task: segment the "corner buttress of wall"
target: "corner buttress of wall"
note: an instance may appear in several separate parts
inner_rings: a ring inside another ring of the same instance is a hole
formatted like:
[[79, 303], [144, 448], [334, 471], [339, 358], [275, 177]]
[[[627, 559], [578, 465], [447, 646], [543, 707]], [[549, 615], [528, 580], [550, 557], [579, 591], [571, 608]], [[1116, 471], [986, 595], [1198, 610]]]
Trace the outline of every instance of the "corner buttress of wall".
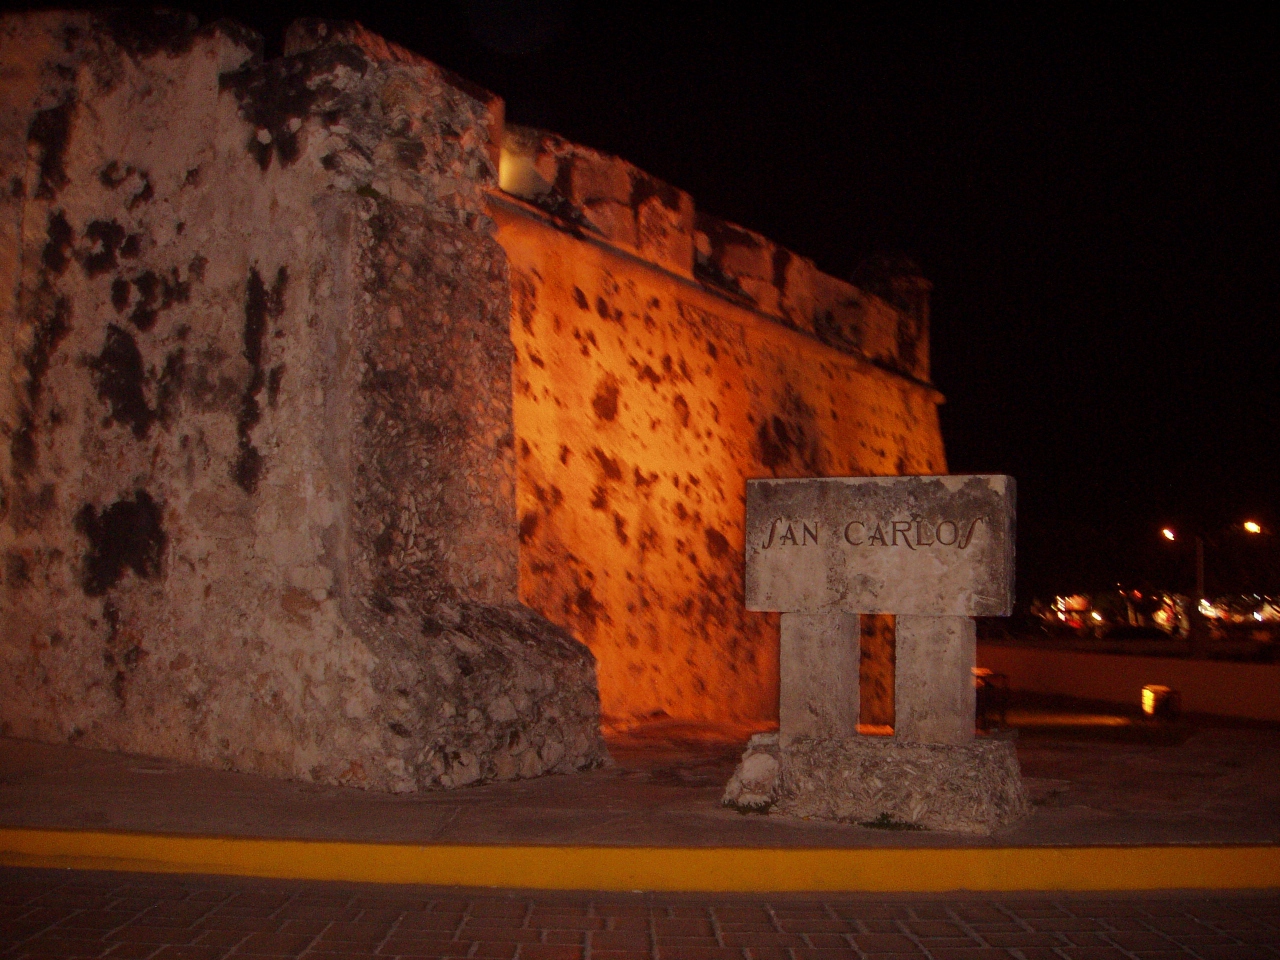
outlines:
[[7, 615], [0, 627], [0, 733], [171, 757], [202, 765], [395, 791], [572, 770], [602, 760], [593, 658], [586, 649], [516, 603], [518, 540], [514, 505], [507, 266], [485, 206], [497, 173], [492, 144], [502, 104], [469, 91], [442, 71], [338, 25], [277, 61], [262, 62], [257, 38], [228, 23], [200, 29], [185, 15], [45, 14], [1, 20], [0, 155], [15, 163], [0, 214], [4, 390], [0, 394], [0, 592]]

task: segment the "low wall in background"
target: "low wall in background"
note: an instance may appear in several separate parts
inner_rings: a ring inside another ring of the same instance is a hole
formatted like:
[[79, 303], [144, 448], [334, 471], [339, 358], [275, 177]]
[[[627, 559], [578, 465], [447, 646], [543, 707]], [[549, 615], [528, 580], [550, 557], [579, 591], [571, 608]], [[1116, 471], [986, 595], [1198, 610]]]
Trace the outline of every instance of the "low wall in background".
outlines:
[[1007, 675], [1011, 690], [1036, 693], [1063, 695], [1130, 705], [1140, 704], [1141, 688], [1147, 684], [1162, 684], [1179, 692], [1183, 711], [1259, 720], [1280, 722], [1280, 665], [1175, 658], [1086, 653], [1067, 650], [1008, 645], [979, 644], [977, 657], [979, 666]]

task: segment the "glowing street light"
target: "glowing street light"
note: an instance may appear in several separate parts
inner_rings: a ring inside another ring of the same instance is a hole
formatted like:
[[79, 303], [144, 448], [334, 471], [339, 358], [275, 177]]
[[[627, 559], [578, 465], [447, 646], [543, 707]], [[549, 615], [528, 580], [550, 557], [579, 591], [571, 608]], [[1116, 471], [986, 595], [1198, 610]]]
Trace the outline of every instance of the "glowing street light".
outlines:
[[1166, 527], [1161, 530], [1161, 533], [1164, 538], [1169, 541], [1176, 541], [1176, 533], [1170, 528]]
[[1251, 534], [1260, 534], [1262, 530], [1261, 526], [1256, 522], [1252, 520], [1244, 521], [1243, 527], [1245, 531]]

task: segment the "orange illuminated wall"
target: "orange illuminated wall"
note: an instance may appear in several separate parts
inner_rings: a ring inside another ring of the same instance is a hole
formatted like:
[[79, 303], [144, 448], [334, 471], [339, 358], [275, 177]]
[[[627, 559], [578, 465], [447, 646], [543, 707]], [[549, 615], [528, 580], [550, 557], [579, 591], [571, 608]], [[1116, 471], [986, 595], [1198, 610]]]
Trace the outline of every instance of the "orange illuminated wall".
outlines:
[[516, 131], [504, 155], [503, 186], [524, 196], [496, 195], [490, 205], [510, 264], [521, 600], [580, 637], [597, 656], [603, 712], [616, 725], [654, 717], [757, 728], [777, 722], [777, 616], [747, 613], [742, 602], [744, 483], [750, 477], [940, 473], [946, 470], [936, 410], [940, 397], [927, 383], [927, 320], [833, 279], [753, 233], [695, 214], [689, 197], [619, 161], [532, 131]]

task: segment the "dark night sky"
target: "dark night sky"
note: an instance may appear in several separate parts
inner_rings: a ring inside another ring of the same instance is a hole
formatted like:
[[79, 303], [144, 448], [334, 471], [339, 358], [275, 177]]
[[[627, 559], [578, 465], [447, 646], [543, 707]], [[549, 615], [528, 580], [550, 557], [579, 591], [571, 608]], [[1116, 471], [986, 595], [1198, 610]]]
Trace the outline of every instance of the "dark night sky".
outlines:
[[354, 19], [503, 96], [509, 118], [621, 156], [693, 194], [698, 207], [767, 234], [844, 278], [868, 254], [893, 251], [914, 257], [934, 284], [933, 377], [948, 398], [941, 419], [952, 472], [1008, 472], [1019, 480], [1019, 597], [1145, 579], [1186, 587], [1192, 561], [1157, 537], [1162, 524], [1198, 525], [1209, 534], [1251, 516], [1273, 529], [1280, 520], [1280, 389], [1280, 266], [1280, 35], [1260, 18], [1175, 19], [1166, 8], [1054, 15], [1039, 8], [1008, 19], [940, 18], [899, 8], [891, 16], [860, 8], [837, 20], [795, 3], [749, 14], [744, 5], [680, 6], [483, 2], [422, 3], [410, 14], [382, 4], [188, 4], [204, 21], [225, 14], [260, 29], [275, 47], [284, 24], [296, 14]]

